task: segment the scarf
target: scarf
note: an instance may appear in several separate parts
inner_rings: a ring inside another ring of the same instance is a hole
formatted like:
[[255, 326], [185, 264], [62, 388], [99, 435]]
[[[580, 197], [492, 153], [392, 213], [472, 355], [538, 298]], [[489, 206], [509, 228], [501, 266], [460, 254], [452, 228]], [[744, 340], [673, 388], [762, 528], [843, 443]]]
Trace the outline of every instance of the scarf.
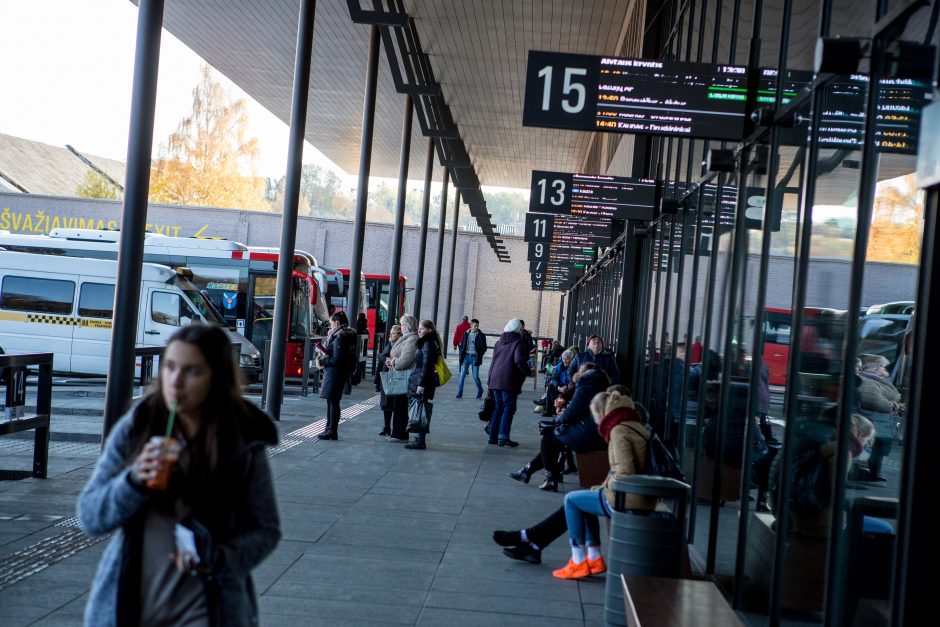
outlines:
[[630, 421], [641, 422], [640, 416], [635, 409], [627, 408], [618, 408], [605, 414], [598, 426], [598, 431], [605, 441], [609, 443], [612, 430], [619, 424]]

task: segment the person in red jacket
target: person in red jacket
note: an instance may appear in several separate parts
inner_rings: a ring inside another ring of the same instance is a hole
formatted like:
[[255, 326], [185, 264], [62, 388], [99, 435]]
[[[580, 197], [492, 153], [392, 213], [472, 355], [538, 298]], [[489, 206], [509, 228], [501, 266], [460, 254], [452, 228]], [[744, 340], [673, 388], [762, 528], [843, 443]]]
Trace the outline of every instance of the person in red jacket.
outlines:
[[457, 349], [460, 345], [464, 335], [471, 327], [471, 325], [468, 321], [468, 316], [464, 315], [461, 322], [457, 325], [452, 342], [454, 348]]

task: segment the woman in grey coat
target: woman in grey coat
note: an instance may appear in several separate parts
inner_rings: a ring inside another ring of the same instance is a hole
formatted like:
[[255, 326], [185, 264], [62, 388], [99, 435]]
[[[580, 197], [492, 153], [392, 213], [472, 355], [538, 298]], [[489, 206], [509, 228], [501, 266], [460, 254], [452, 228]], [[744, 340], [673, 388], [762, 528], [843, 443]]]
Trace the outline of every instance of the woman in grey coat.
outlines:
[[[160, 373], [151, 390], [112, 430], [93, 474], [78, 500], [78, 517], [83, 530], [92, 536], [115, 532], [98, 566], [86, 607], [84, 624], [95, 627], [117, 625], [249, 626], [258, 624], [257, 602], [250, 572], [274, 549], [280, 538], [278, 508], [264, 446], [278, 442], [275, 426], [265, 414], [242, 399], [228, 337], [218, 328], [194, 323], [177, 331], [170, 339], [160, 365]], [[165, 452], [167, 432], [173, 437], [176, 464], [168, 464]], [[158, 477], [169, 466], [168, 482], [158, 486]]]
[[900, 394], [890, 381], [886, 366], [889, 362], [883, 355], [863, 354], [859, 356], [861, 367], [858, 373], [860, 379], [858, 387], [859, 405], [860, 413], [871, 420], [874, 425], [876, 434], [868, 461], [869, 481], [881, 482], [887, 481], [881, 473], [884, 457], [890, 454], [896, 430], [896, 418], [904, 408]]
[[[395, 344], [386, 360], [386, 365], [389, 370], [400, 371], [413, 369], [415, 362], [418, 322], [416, 318], [408, 314], [401, 316], [400, 323], [402, 334]], [[394, 442], [407, 442], [409, 438], [406, 430], [408, 419], [408, 397], [404, 395], [397, 395], [392, 397], [393, 409], [391, 434], [387, 437], [387, 441]]]

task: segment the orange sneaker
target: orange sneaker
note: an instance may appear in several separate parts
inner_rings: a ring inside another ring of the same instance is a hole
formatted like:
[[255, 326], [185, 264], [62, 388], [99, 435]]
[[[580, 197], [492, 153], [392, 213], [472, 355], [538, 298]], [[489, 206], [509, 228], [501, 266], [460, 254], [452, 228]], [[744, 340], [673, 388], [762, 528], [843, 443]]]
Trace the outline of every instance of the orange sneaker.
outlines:
[[579, 564], [574, 562], [573, 560], [569, 560], [569, 562], [563, 567], [552, 572], [554, 577], [562, 579], [579, 579], [587, 577], [591, 574], [587, 559]]
[[597, 558], [593, 560], [589, 559], [587, 561], [589, 569], [590, 574], [593, 575], [605, 573], [607, 569], [606, 563], [602, 555]]

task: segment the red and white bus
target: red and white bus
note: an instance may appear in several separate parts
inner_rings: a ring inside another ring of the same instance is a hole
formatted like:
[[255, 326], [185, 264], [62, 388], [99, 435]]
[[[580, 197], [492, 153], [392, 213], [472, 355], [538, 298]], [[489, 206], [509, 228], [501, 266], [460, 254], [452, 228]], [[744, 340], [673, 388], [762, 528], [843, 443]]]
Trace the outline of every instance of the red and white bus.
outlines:
[[[368, 348], [373, 349], [377, 324], [379, 332], [384, 333], [389, 313], [390, 284], [389, 275], [369, 274], [363, 274], [361, 282], [360, 302], [365, 305], [359, 308], [366, 313], [369, 333], [369, 339]], [[397, 320], [408, 311], [409, 300], [407, 289], [407, 278], [399, 274], [398, 285], [397, 306], [392, 309], [393, 317]], [[350, 270], [345, 268], [338, 268], [349, 286]], [[355, 326], [355, 319], [350, 319], [350, 325]]]
[[[764, 311], [763, 330], [763, 359], [769, 370], [769, 384], [779, 386], [786, 385], [792, 322], [792, 311], [788, 309], [767, 307]], [[808, 307], [804, 309], [804, 322], [801, 343], [805, 363], [815, 356], [819, 359], [826, 359], [825, 355], [832, 352], [836, 343], [832, 329], [820, 329], [821, 324], [826, 318], [844, 322], [845, 311], [833, 309]]]

